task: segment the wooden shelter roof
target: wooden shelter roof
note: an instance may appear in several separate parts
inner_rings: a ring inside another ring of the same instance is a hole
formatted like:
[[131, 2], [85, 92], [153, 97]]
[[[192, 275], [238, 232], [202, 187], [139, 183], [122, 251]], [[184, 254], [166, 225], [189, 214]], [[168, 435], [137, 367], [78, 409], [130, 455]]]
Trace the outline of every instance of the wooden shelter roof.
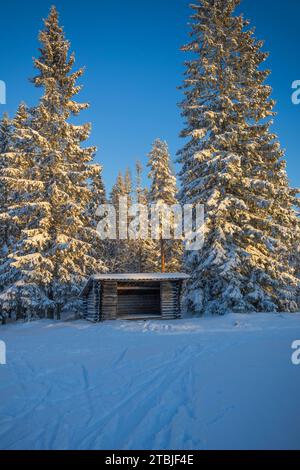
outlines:
[[190, 276], [185, 273], [105, 273], [103, 274], [96, 274], [90, 277], [86, 285], [81, 293], [81, 296], [87, 292], [92, 281], [106, 281], [129, 282], [141, 282], [146, 281], [153, 282], [184, 281], [190, 279]]

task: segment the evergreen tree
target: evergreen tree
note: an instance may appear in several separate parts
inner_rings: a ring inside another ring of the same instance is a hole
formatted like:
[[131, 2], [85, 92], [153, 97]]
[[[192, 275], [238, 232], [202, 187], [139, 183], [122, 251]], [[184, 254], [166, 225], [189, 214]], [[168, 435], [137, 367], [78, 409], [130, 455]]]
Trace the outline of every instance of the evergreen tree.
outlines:
[[[6, 153], [11, 149], [12, 126], [11, 122], [7, 114], [4, 114], [0, 122], [0, 266], [2, 266], [7, 255], [9, 242], [8, 235], [7, 217], [6, 216], [8, 202], [8, 198], [6, 178], [6, 172], [7, 164]], [[2, 308], [0, 302], [0, 322], [5, 323], [7, 315], [6, 311]], [[0, 294], [4, 287], [0, 285]]]
[[[156, 205], [157, 207], [165, 205], [171, 207], [178, 204], [177, 195], [176, 178], [172, 171], [169, 151], [167, 143], [157, 139], [154, 143], [150, 152], [148, 166], [150, 169], [149, 176], [151, 183], [148, 199], [150, 205]], [[154, 252], [160, 251], [160, 263], [157, 263], [158, 259], [156, 255], [156, 270], [159, 269], [163, 272], [166, 270], [171, 271], [178, 271], [181, 265], [182, 249], [181, 242], [174, 240], [165, 240], [163, 236], [163, 211], [160, 216], [160, 224], [158, 237], [159, 239], [159, 247], [155, 244]], [[174, 225], [175, 220], [171, 218], [172, 225]], [[172, 238], [174, 235], [174, 229], [172, 234]]]
[[264, 83], [270, 72], [262, 69], [262, 65], [269, 55], [262, 51], [263, 42], [255, 40], [254, 32], [242, 15], [235, 16], [234, 12], [240, 0], [199, 0], [193, 6], [191, 41], [182, 50], [195, 56], [187, 62], [183, 87], [185, 98], [181, 105], [186, 124], [181, 136], [188, 140], [179, 154], [179, 160], [182, 165], [181, 178], [182, 186], [181, 203], [205, 204], [205, 245], [203, 251], [187, 253], [185, 259], [186, 268], [193, 275], [186, 298], [188, 308], [197, 312], [214, 313], [260, 311], [293, 311], [297, 309], [297, 295], [299, 283], [289, 262], [292, 247], [299, 238], [299, 226], [294, 207], [298, 206], [297, 191], [289, 187], [284, 156], [276, 136], [271, 130], [274, 102], [271, 98], [272, 89]]
[[113, 185], [111, 193], [110, 198], [112, 204], [117, 205], [119, 197], [125, 195], [125, 183], [124, 178], [121, 172], [119, 172], [117, 178], [116, 183]]
[[28, 217], [26, 229], [22, 230], [21, 237], [15, 250], [11, 255], [12, 261], [11, 265], [18, 273], [17, 282], [24, 284], [23, 292], [34, 289], [35, 294], [29, 307], [32, 312], [42, 315], [46, 309], [59, 318], [63, 308], [70, 310], [77, 307], [78, 301], [74, 299], [86, 277], [99, 268], [96, 249], [97, 233], [88, 214], [87, 208], [91, 203], [93, 196], [89, 183], [99, 172], [99, 166], [91, 164], [96, 150], [91, 147], [83, 148], [82, 144], [90, 135], [90, 124], [79, 126], [69, 122], [70, 118], [77, 115], [89, 105], [75, 102], [74, 98], [82, 88], [76, 82], [83, 75], [83, 69], [74, 72], [73, 67], [75, 60], [74, 54], [69, 55], [70, 46], [59, 23], [57, 10], [52, 6], [49, 17], [45, 21], [45, 29], [39, 34], [42, 45], [40, 57], [34, 61], [38, 74], [33, 80], [34, 85], [43, 89], [43, 94], [37, 107], [32, 111], [30, 121], [19, 132], [19, 137], [32, 144], [24, 149], [27, 161], [31, 160], [30, 179], [39, 182], [39, 191], [31, 189], [28, 194], [27, 206], [31, 208], [31, 217]]
[[116, 240], [112, 240], [110, 243], [110, 250], [111, 256], [109, 256], [108, 264], [110, 272], [126, 272], [129, 254], [128, 253], [128, 240], [121, 240], [120, 237], [120, 223], [119, 225], [120, 215], [119, 206], [120, 198], [128, 195], [128, 180], [126, 186], [125, 179], [120, 171], [119, 171], [116, 182], [113, 186], [110, 197], [110, 203], [114, 206], [115, 210], [116, 218]]
[[[295, 270], [295, 274], [299, 280], [300, 278], [300, 243], [299, 239], [296, 238], [290, 254], [290, 258], [289, 261], [291, 265]], [[300, 214], [298, 214], [298, 224], [300, 224]], [[300, 293], [299, 291], [298, 304], [299, 306], [300, 300]]]
[[125, 174], [124, 182], [125, 184], [125, 194], [127, 198], [128, 210], [128, 239], [124, 245], [126, 245], [125, 252], [125, 257], [124, 270], [129, 273], [133, 272], [139, 272], [145, 269], [142, 262], [142, 248], [143, 240], [140, 239], [140, 233], [141, 227], [136, 225], [134, 232], [134, 237], [138, 239], [132, 239], [133, 235], [129, 229], [135, 218], [141, 214], [134, 212], [134, 216], [130, 209], [133, 209], [133, 203], [138, 201], [136, 199], [134, 202], [134, 194], [133, 181], [131, 172], [129, 168], [127, 168]]
[[126, 196], [126, 188], [124, 178], [121, 172], [119, 172], [117, 178], [116, 183], [113, 185], [110, 197], [110, 202], [114, 207], [116, 211], [117, 223], [117, 236], [119, 233], [119, 228], [118, 224], [119, 218], [119, 202], [120, 198]]
[[9, 316], [18, 319], [24, 318], [27, 310], [28, 316], [33, 316], [32, 306], [37, 307], [39, 302], [42, 307], [44, 299], [36, 284], [29, 277], [25, 280], [27, 272], [26, 264], [29, 272], [36, 261], [33, 256], [23, 257], [23, 268], [19, 265], [19, 257], [20, 253], [24, 254], [21, 240], [33, 231], [35, 218], [39, 217], [40, 209], [36, 203], [36, 198], [43, 186], [39, 179], [34, 160], [35, 146], [31, 139], [26, 136], [26, 129], [30, 125], [31, 115], [25, 104], [21, 104], [12, 123], [12, 129], [10, 144], [2, 158], [5, 163], [2, 171], [0, 180], [6, 196], [6, 203], [1, 214], [1, 225], [5, 230], [6, 247], [0, 268], [0, 283], [2, 290], [0, 301], [2, 311], [6, 311]]
[[0, 121], [0, 155], [2, 155], [7, 152], [10, 147], [11, 141], [12, 128], [12, 124], [7, 113], [3, 113], [2, 119]]
[[[95, 230], [97, 230], [99, 221], [100, 222], [103, 217], [98, 216], [97, 213], [100, 206], [107, 204], [105, 185], [104, 184], [102, 174], [103, 169], [102, 169], [101, 165], [94, 164], [94, 174], [92, 175], [90, 188], [92, 193], [92, 197], [90, 203], [88, 207], [88, 219], [92, 221], [92, 225]], [[107, 269], [103, 267], [108, 263], [110, 257], [109, 252], [110, 246], [110, 242], [107, 240], [103, 240], [99, 235], [94, 245], [95, 247], [95, 252], [97, 264], [97, 271], [100, 272]]]
[[2, 258], [6, 255], [9, 241], [8, 238], [8, 230], [6, 222], [4, 218], [4, 214], [6, 213], [8, 204], [8, 195], [6, 179], [6, 175], [7, 161], [6, 154], [10, 151], [12, 143], [12, 124], [7, 114], [5, 113], [2, 118], [0, 122], [0, 263]]
[[[116, 181], [112, 189], [110, 200], [115, 209], [117, 222], [116, 227], [116, 231], [117, 239], [109, 244], [111, 245], [109, 260], [109, 266], [110, 270], [120, 272], [136, 272], [144, 269], [141, 264], [141, 260], [139, 255], [141, 251], [140, 246], [142, 242], [141, 240], [133, 240], [130, 238], [129, 227], [134, 217], [130, 215], [130, 211], [134, 202], [135, 202], [133, 196], [133, 185], [131, 173], [129, 169], [127, 169], [124, 177], [120, 171]], [[119, 206], [120, 198], [124, 198], [127, 197], [127, 220], [120, 215], [120, 210]], [[127, 235], [127, 239], [122, 239], [120, 235], [120, 229], [125, 229]], [[124, 227], [119, 227], [121, 223]]]
[[102, 176], [102, 166], [94, 164], [94, 174], [92, 175], [90, 187], [92, 195], [90, 202], [88, 206], [88, 217], [92, 220], [94, 228], [97, 228], [98, 221], [97, 212], [99, 206], [106, 204], [107, 200], [106, 199], [106, 192]]
[[[138, 227], [139, 239], [134, 242], [135, 257], [136, 261], [136, 265], [135, 272], [150, 272], [155, 271], [157, 267], [157, 263], [155, 263], [155, 257], [153, 257], [153, 253], [156, 245], [152, 240], [151, 241], [149, 228], [148, 228], [148, 236], [143, 239], [141, 227]], [[135, 195], [135, 199], [136, 203], [141, 205], [146, 208], [148, 216], [147, 219], [149, 225], [149, 214], [148, 193], [147, 188], [143, 187], [142, 183], [143, 171], [143, 167], [140, 161], [136, 161], [136, 174]], [[141, 211], [139, 211], [139, 216], [141, 216]]]
[[127, 196], [128, 202], [128, 206], [129, 208], [132, 203], [132, 199], [133, 185], [131, 172], [129, 168], [127, 168], [125, 174], [124, 182], [125, 186], [125, 195]]
[[103, 181], [102, 172], [103, 170], [101, 166], [95, 164], [94, 167], [95, 172], [92, 176], [91, 190], [93, 195], [94, 206], [97, 210], [98, 206], [106, 203], [106, 193], [105, 186]]
[[136, 165], [136, 178], [135, 195], [135, 199], [138, 204], [142, 204], [147, 205], [148, 201], [148, 193], [147, 188], [143, 187], [142, 183], [143, 173], [143, 166], [141, 162], [137, 160]]

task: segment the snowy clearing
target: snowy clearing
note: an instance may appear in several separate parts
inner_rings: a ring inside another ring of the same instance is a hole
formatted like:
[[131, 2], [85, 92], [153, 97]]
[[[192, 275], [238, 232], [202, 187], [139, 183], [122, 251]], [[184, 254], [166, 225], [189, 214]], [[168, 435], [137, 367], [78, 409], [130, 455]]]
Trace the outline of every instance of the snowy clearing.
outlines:
[[7, 366], [0, 366], [0, 449], [244, 449], [300, 449], [300, 367], [292, 364], [292, 342], [300, 338], [300, 315], [274, 315], [270, 314], [232, 315], [223, 317], [185, 320], [166, 322], [116, 322], [93, 325], [82, 321], [66, 323], [44, 321], [0, 327], [0, 339], [7, 343]]

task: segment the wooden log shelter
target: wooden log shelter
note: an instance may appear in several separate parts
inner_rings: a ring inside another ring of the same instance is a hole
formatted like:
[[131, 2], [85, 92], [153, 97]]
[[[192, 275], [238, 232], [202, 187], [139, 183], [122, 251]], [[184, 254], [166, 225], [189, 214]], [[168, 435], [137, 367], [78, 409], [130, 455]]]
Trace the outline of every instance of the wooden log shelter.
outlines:
[[120, 319], [125, 320], [152, 319], [174, 319], [181, 318], [180, 299], [182, 284], [189, 279], [188, 275], [181, 273], [137, 273], [133, 274], [96, 274], [89, 279], [81, 294], [84, 301], [84, 317], [90, 321], [95, 322]]

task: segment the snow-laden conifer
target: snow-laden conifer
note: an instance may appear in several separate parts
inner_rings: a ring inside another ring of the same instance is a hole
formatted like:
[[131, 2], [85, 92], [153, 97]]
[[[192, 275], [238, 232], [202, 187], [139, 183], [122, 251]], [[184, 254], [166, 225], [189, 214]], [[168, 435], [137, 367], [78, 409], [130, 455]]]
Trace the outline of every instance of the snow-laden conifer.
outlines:
[[131, 172], [129, 168], [127, 168], [125, 174], [124, 180], [125, 188], [125, 194], [127, 198], [128, 202], [128, 209], [131, 206], [133, 197], [133, 185], [132, 176]]
[[103, 170], [101, 165], [94, 164], [94, 173], [91, 178], [90, 187], [92, 195], [90, 202], [87, 209], [88, 213], [88, 216], [92, 222], [93, 227], [97, 229], [98, 224], [99, 220], [98, 211], [101, 206], [107, 204], [105, 186], [103, 181], [102, 172]]
[[183, 87], [185, 98], [181, 105], [186, 124], [181, 136], [187, 139], [184, 147], [179, 153], [179, 160], [182, 165], [181, 178], [182, 186], [181, 199], [183, 203], [204, 204], [206, 213], [205, 244], [203, 251], [187, 253], [185, 264], [192, 277], [187, 298], [188, 308], [198, 312], [213, 313], [259, 311], [293, 311], [297, 309], [296, 301], [299, 283], [289, 262], [291, 251], [299, 237], [299, 227], [295, 210], [298, 203], [295, 190], [290, 188], [287, 176], [284, 155], [276, 136], [271, 129], [271, 118], [274, 114], [274, 102], [271, 97], [272, 89], [265, 83], [270, 72], [262, 66], [269, 55], [262, 51], [263, 42], [255, 40], [254, 32], [242, 15], [235, 16], [234, 12], [240, 0], [201, 0], [192, 5], [191, 42], [182, 49], [193, 56], [187, 61]]
[[10, 149], [12, 144], [12, 124], [7, 114], [4, 114], [0, 122], [0, 263], [2, 257], [7, 253], [8, 241], [8, 228], [3, 216], [6, 212], [8, 203], [8, 192], [7, 183], [5, 178], [7, 165], [8, 164], [6, 156]]
[[[134, 243], [134, 248], [136, 264], [135, 271], [140, 272], [155, 272], [158, 266], [157, 259], [157, 254], [153, 255], [155, 247], [157, 248], [157, 243], [150, 238], [150, 220], [149, 218], [150, 214], [148, 200], [148, 189], [143, 184], [143, 166], [141, 162], [137, 160], [135, 168], [135, 203], [140, 207], [137, 214], [140, 219], [140, 223], [137, 227], [138, 238]], [[144, 222], [143, 217], [145, 217], [145, 221], [148, 225], [147, 230], [144, 229], [143, 224]]]
[[[167, 143], [157, 139], [153, 144], [151, 151], [148, 156], [149, 158], [148, 165], [149, 169], [150, 187], [148, 198], [149, 205], [155, 208], [154, 212], [159, 212], [160, 207], [167, 206], [171, 209], [174, 205], [178, 204], [177, 195], [176, 177], [174, 175], [171, 166], [171, 159]], [[181, 242], [172, 239], [164, 240], [163, 229], [164, 212], [163, 208], [159, 215], [159, 224], [156, 236], [159, 242], [155, 244], [152, 260], [156, 260], [158, 270], [167, 271], [178, 271], [181, 264], [182, 250]], [[172, 213], [170, 218], [172, 230], [170, 234], [173, 239], [174, 236], [175, 220]], [[160, 251], [160, 259], [156, 254]]]
[[[1, 213], [1, 225], [5, 232], [6, 246], [0, 267], [0, 283], [2, 290], [0, 297], [1, 309], [17, 319], [34, 316], [38, 309], [46, 308], [44, 292], [32, 274], [36, 266], [35, 262], [37, 258], [28, 253], [25, 244], [36, 228], [35, 224], [43, 210], [37, 202], [37, 198], [44, 186], [40, 180], [38, 170], [35, 164], [35, 146], [31, 138], [26, 135], [27, 129], [30, 124], [32, 117], [31, 113], [24, 104], [21, 104], [12, 123], [12, 131], [9, 145], [2, 157], [4, 164], [1, 173], [1, 184], [4, 189], [6, 197], [6, 203]], [[39, 270], [39, 277], [40, 281], [47, 274], [47, 270]]]
[[[131, 257], [128, 249], [128, 239], [120, 239], [120, 198], [125, 198], [128, 194], [128, 181], [126, 185], [124, 175], [120, 172], [119, 172], [115, 183], [112, 188], [110, 196], [110, 203], [113, 207], [115, 211], [116, 223], [116, 236], [115, 240], [111, 240], [109, 244], [110, 246], [109, 251], [110, 255], [108, 261], [108, 267], [111, 272], [128, 272], [128, 261]], [[121, 223], [123, 223], [127, 225], [126, 221], [122, 220]]]
[[[7, 160], [6, 155], [11, 147], [12, 131], [12, 124], [7, 114], [4, 114], [0, 122], [0, 266], [2, 266], [5, 261], [8, 252], [9, 238], [9, 230], [7, 217], [8, 195], [8, 191], [6, 177]], [[0, 321], [4, 323], [6, 320], [7, 314], [0, 304]], [[3, 289], [3, 285], [0, 285], [0, 294]]]
[[45, 21], [45, 26], [40, 35], [41, 44], [40, 57], [33, 62], [38, 72], [32, 83], [42, 89], [42, 96], [37, 107], [33, 109], [28, 123], [18, 131], [18, 138], [29, 143], [24, 149], [25, 158], [31, 161], [31, 178], [39, 183], [39, 192], [29, 187], [27, 199], [22, 198], [23, 209], [32, 213], [28, 215], [27, 226], [22, 231], [17, 247], [11, 255], [13, 261], [11, 267], [17, 270], [20, 283], [24, 284], [23, 290], [35, 288], [35, 301], [28, 308], [41, 315], [46, 309], [59, 318], [63, 308], [70, 309], [76, 306], [77, 300], [73, 303], [85, 278], [99, 268], [96, 246], [97, 234], [87, 210], [93, 197], [89, 182], [100, 172], [98, 166], [92, 164], [95, 148], [81, 146], [90, 135], [90, 124], [76, 125], [69, 120], [88, 107], [88, 104], [80, 104], [74, 99], [82, 87], [76, 83], [83, 73], [83, 68], [73, 72], [75, 59], [74, 54], [69, 55], [70, 44], [65, 38], [64, 32], [59, 24], [57, 10], [53, 6], [49, 16]]

